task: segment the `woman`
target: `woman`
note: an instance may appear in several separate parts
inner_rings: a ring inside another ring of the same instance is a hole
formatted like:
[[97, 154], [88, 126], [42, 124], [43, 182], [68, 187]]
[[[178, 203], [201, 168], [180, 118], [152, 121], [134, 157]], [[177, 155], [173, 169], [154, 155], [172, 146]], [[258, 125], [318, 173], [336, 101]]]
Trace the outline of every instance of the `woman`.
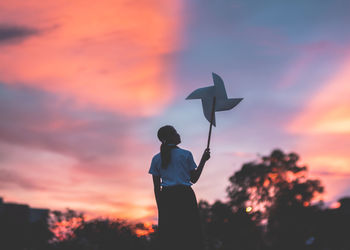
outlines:
[[154, 189], [155, 197], [158, 209], [158, 224], [161, 249], [178, 249], [184, 250], [188, 249], [195, 250], [203, 248], [202, 235], [199, 214], [196, 197], [191, 187], [191, 185], [197, 182], [201, 174], [206, 161], [210, 158], [210, 153], [209, 148], [205, 150], [198, 166], [195, 163], [191, 152], [177, 147], [181, 141], [180, 136], [177, 132], [174, 127], [168, 125], [161, 127], [158, 131], [158, 137], [161, 142], [160, 152], [153, 157], [149, 172], [153, 177]]

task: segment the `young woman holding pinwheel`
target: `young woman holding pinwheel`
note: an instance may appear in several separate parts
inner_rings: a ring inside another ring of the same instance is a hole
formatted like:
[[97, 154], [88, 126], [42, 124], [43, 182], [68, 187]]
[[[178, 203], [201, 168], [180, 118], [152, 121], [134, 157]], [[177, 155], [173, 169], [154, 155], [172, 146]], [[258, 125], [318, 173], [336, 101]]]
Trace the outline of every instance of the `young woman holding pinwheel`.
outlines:
[[196, 164], [190, 151], [182, 149], [177, 146], [181, 141], [180, 135], [177, 132], [174, 127], [168, 125], [161, 127], [158, 131], [158, 138], [161, 142], [160, 152], [153, 157], [149, 172], [153, 177], [154, 189], [155, 197], [158, 209], [158, 224], [161, 249], [173, 249], [184, 250], [188, 249], [195, 250], [203, 248], [202, 233], [197, 202], [196, 197], [191, 185], [197, 182], [201, 174], [206, 161], [210, 158], [210, 153], [209, 149], [205, 149], [198, 167]]

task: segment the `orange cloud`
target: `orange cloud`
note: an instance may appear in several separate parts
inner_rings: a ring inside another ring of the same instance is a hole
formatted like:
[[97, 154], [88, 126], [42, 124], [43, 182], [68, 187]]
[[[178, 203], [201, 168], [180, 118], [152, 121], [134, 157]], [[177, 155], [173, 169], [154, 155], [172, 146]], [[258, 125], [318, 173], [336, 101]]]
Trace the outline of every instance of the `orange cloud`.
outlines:
[[[75, 158], [39, 149], [17, 146], [12, 146], [5, 144], [0, 144], [0, 151], [6, 154], [6, 158], [2, 159], [0, 171], [0, 190], [7, 201], [26, 203], [36, 207], [64, 210], [66, 207], [83, 212], [90, 217], [107, 216], [114, 218], [123, 218], [134, 221], [147, 221], [155, 223], [157, 214], [153, 193], [151, 177], [147, 174], [148, 166], [145, 162], [144, 151], [150, 156], [150, 151], [143, 146], [134, 145], [133, 148], [136, 152], [140, 152], [134, 163], [123, 160], [123, 164], [119, 162], [120, 156], [106, 156], [103, 160], [87, 162], [79, 167], [74, 166], [78, 163]], [[104, 166], [106, 160], [109, 166]]]
[[23, 2], [19, 0], [0, 2], [0, 23], [33, 28], [38, 31], [21, 42], [3, 44], [0, 48], [0, 81], [10, 84], [25, 84], [56, 93], [62, 96], [75, 99], [79, 105], [94, 105], [100, 108], [107, 109], [133, 115], [148, 115], [157, 113], [171, 100], [174, 91], [166, 59], [167, 55], [172, 53], [178, 46], [178, 41], [180, 25], [180, 2], [172, 1], [110, 1], [96, 1], [88, 0], [49, 2], [36, 0]]
[[[326, 200], [336, 199], [340, 192], [345, 190], [344, 183], [349, 183], [350, 165], [350, 70], [350, 57], [343, 65], [316, 93], [310, 100], [305, 109], [296, 117], [292, 119], [287, 128], [287, 131], [301, 138], [297, 146], [298, 150], [302, 153], [303, 160], [309, 167], [314, 176], [320, 178], [326, 184]], [[340, 178], [342, 182], [336, 181]], [[321, 173], [327, 173], [326, 175]]]
[[350, 58], [343, 66], [337, 74], [324, 84], [324, 87], [319, 90], [311, 100], [306, 108], [289, 126], [289, 131], [297, 133], [326, 134], [350, 134], [350, 64]]

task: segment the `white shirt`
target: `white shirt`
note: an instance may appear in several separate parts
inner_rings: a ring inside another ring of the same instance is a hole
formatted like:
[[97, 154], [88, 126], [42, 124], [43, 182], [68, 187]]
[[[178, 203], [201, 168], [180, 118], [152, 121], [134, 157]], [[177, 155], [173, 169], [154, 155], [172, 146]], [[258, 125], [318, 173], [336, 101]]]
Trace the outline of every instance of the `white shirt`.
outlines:
[[194, 161], [192, 153], [190, 151], [179, 148], [173, 148], [171, 151], [171, 159], [166, 169], [161, 168], [161, 158], [160, 153], [156, 154], [152, 159], [151, 165], [149, 171], [150, 174], [162, 177], [161, 178], [161, 186], [165, 186], [184, 185], [191, 186], [192, 184], [190, 181], [190, 171], [195, 169], [198, 167]]

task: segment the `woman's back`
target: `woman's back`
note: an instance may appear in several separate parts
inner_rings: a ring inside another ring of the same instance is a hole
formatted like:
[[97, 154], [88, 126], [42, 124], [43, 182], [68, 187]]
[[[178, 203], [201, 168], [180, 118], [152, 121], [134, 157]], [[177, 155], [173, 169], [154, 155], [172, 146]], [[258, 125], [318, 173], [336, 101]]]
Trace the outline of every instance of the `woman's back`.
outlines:
[[193, 184], [190, 181], [190, 174], [191, 170], [197, 169], [197, 165], [194, 161], [193, 156], [191, 152], [177, 147], [174, 147], [171, 151], [171, 156], [170, 161], [166, 168], [161, 168], [161, 157], [160, 153], [156, 154], [153, 158], [149, 172], [154, 175], [160, 176], [162, 180], [161, 185], [163, 186], [167, 186], [184, 185], [189, 186]]

